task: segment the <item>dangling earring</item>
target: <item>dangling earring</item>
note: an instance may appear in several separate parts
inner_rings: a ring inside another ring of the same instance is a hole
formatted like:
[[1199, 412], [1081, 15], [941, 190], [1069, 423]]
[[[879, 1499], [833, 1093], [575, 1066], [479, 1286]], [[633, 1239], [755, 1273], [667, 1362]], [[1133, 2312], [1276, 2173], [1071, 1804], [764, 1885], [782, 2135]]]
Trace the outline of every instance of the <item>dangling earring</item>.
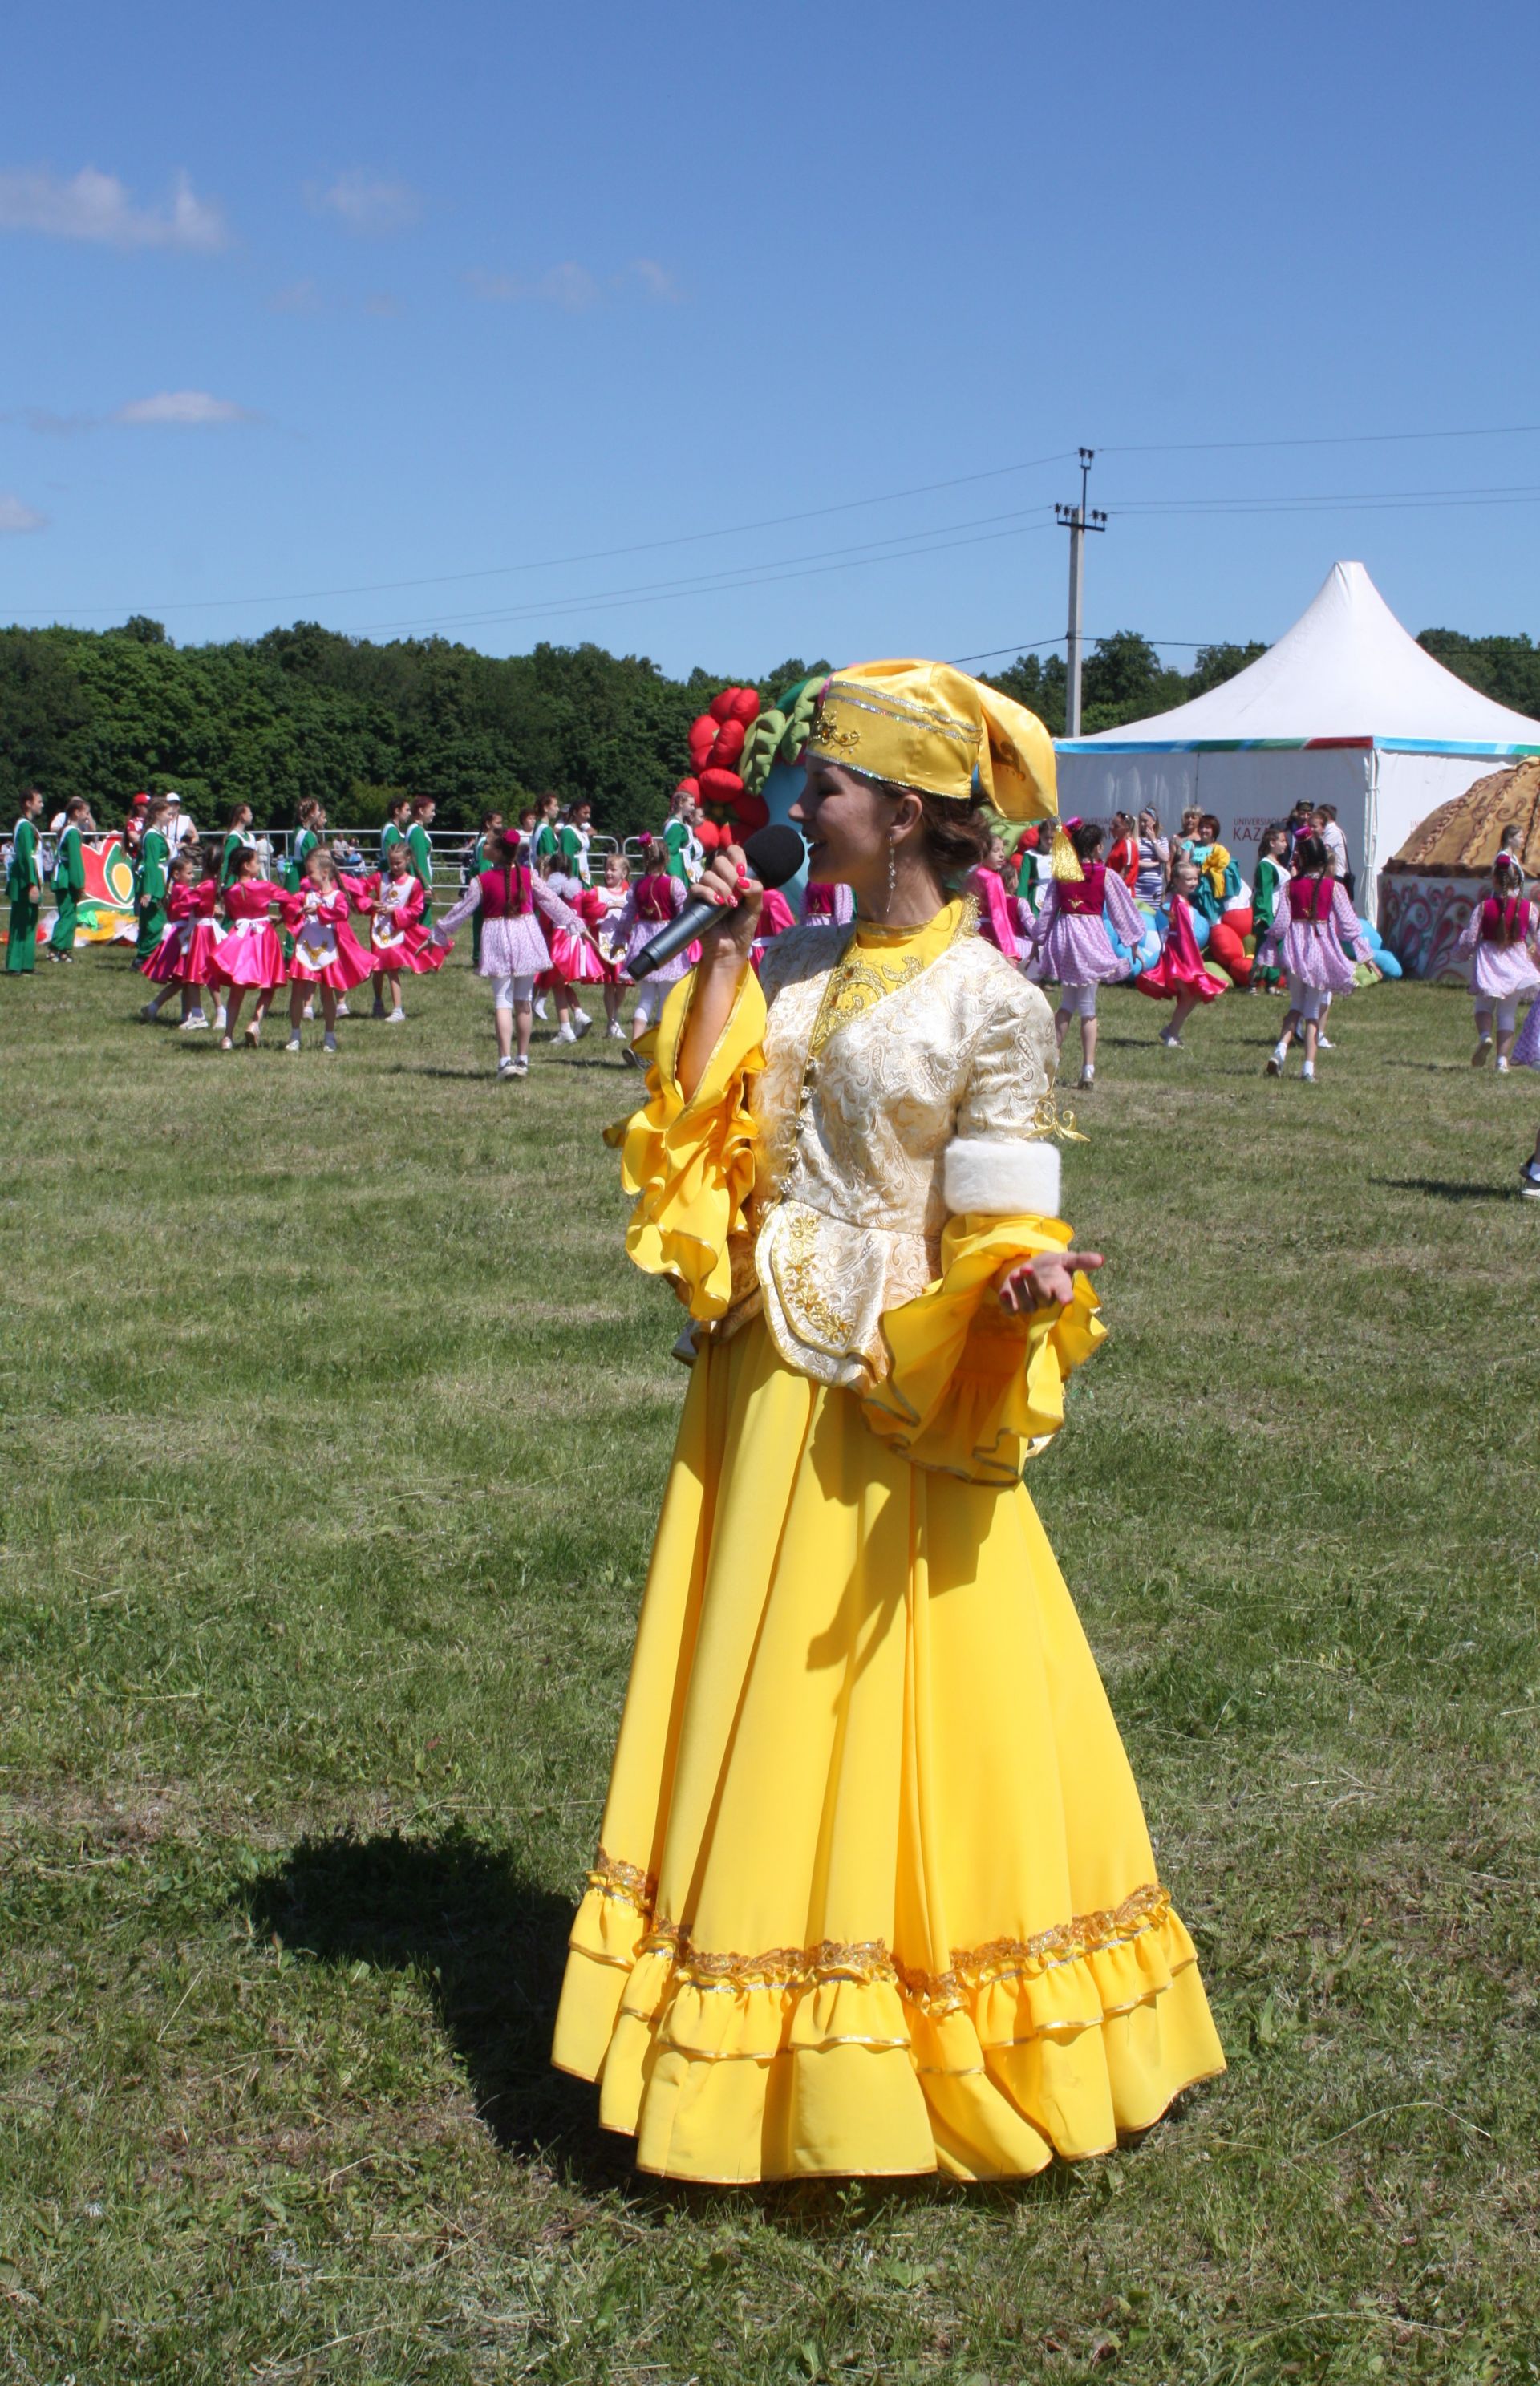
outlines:
[[888, 854], [888, 882], [885, 915], [890, 914], [896, 894], [896, 841], [890, 839]]

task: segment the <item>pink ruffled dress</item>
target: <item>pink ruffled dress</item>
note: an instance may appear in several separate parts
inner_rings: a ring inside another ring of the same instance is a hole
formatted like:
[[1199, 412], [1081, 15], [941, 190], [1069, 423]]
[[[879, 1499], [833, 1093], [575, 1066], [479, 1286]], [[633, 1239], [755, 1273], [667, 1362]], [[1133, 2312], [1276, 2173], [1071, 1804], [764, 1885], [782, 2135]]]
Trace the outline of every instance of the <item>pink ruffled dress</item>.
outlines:
[[324, 986], [338, 993], [347, 993], [372, 974], [373, 964], [352, 933], [348, 923], [350, 908], [348, 897], [340, 886], [327, 895], [313, 886], [285, 897], [283, 908], [295, 941], [289, 963], [289, 980]]
[[173, 880], [167, 896], [168, 924], [155, 951], [140, 966], [142, 973], [156, 984], [176, 983], [200, 986], [217, 981], [216, 958], [221, 936], [212, 918], [220, 891], [212, 876], [194, 885]]
[[270, 906], [286, 901], [284, 888], [263, 878], [238, 878], [231, 881], [222, 894], [227, 925], [209, 967], [214, 984], [267, 990], [285, 983], [286, 973], [281, 937], [268, 916]]
[[584, 924], [576, 913], [526, 864], [489, 869], [470, 881], [459, 899], [432, 931], [435, 943], [447, 940], [450, 932], [480, 910], [483, 916], [479, 973], [485, 979], [535, 977], [548, 969], [550, 954], [542, 920], [549, 921], [553, 932], [562, 929], [580, 933]]
[[419, 975], [441, 969], [451, 947], [434, 945], [423, 922], [427, 900], [421, 882], [410, 873], [402, 878], [372, 876], [361, 885], [362, 907], [372, 911], [371, 937], [372, 967], [374, 974], [409, 973]]
[[1335, 878], [1294, 877], [1281, 891], [1274, 918], [1257, 948], [1256, 961], [1265, 967], [1281, 963], [1293, 986], [1335, 994], [1350, 992], [1355, 983], [1353, 956], [1367, 962], [1373, 957], [1344, 885]]
[[1121, 878], [1102, 864], [1091, 864], [1079, 882], [1052, 880], [1031, 930], [1035, 954], [1029, 973], [1036, 979], [1073, 987], [1114, 982], [1129, 975], [1129, 963], [1116, 952], [1106, 929], [1106, 916], [1127, 946], [1136, 948], [1149, 926]]
[[1502, 901], [1491, 895], [1474, 906], [1456, 949], [1471, 960], [1470, 988], [1478, 1002], [1494, 1003], [1534, 993], [1540, 986], [1540, 972], [1535, 968], [1534, 950], [1540, 933], [1540, 910], [1527, 900]]

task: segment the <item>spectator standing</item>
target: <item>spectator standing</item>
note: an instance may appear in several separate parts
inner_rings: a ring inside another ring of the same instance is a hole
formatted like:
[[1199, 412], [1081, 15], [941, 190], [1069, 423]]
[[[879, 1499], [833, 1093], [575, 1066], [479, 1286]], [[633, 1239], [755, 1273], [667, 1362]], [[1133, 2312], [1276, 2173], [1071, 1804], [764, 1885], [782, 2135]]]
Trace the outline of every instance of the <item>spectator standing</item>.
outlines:
[[1152, 807], [1140, 810], [1137, 820], [1137, 868], [1132, 888], [1138, 902], [1158, 909], [1164, 898], [1169, 875], [1171, 856], [1170, 841], [1162, 834], [1158, 815]]

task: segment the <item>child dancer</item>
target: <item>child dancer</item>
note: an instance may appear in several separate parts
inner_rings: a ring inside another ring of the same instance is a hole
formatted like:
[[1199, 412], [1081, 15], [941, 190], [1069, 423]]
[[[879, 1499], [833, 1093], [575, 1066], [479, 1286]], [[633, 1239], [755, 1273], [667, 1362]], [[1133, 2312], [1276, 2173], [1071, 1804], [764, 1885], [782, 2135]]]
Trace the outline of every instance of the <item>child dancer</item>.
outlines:
[[[490, 866], [473, 880], [455, 905], [431, 932], [434, 944], [447, 948], [450, 931], [478, 910], [483, 920], [482, 958], [478, 973], [491, 981], [499, 1054], [497, 1077], [526, 1076], [532, 1028], [534, 982], [549, 958], [537, 911], [556, 929], [581, 936], [584, 923], [536, 872], [519, 860], [521, 835], [505, 830], [490, 841]], [[511, 1050], [516, 1020], [518, 1043], [517, 1058]]]
[[[650, 867], [634, 885], [612, 930], [616, 943], [622, 945], [626, 969], [637, 953], [683, 908], [688, 897], [688, 884], [665, 867]], [[692, 948], [675, 956], [641, 980], [632, 1021], [632, 1046], [661, 1009], [669, 988], [689, 972]], [[650, 863], [657, 850], [655, 844], [649, 852]]]
[[285, 979], [283, 942], [268, 916], [270, 905], [284, 903], [287, 891], [262, 874], [260, 855], [248, 848], [235, 859], [234, 873], [222, 893], [227, 930], [209, 966], [216, 983], [226, 989], [226, 1025], [221, 1049], [231, 1050], [246, 991], [255, 990], [256, 999], [252, 1019], [246, 1030], [246, 1043], [255, 1049], [273, 992]]
[[604, 998], [607, 1018], [607, 1035], [611, 1039], [625, 1041], [625, 1030], [619, 1014], [627, 983], [624, 963], [624, 941], [618, 936], [619, 923], [630, 889], [630, 864], [625, 854], [615, 850], [605, 857], [603, 882], [594, 892], [598, 914], [593, 923], [599, 947], [605, 964]]
[[1311, 832], [1296, 841], [1296, 873], [1284, 891], [1273, 922], [1258, 948], [1258, 958], [1269, 965], [1281, 955], [1288, 980], [1290, 1006], [1280, 1038], [1266, 1064], [1269, 1076], [1282, 1075], [1292, 1036], [1302, 1030], [1305, 1056], [1301, 1077], [1313, 1084], [1320, 1023], [1331, 995], [1351, 991], [1355, 979], [1348, 950], [1366, 962], [1372, 957], [1344, 885], [1331, 874], [1326, 846]]
[[978, 906], [978, 933], [1015, 965], [1018, 957], [1016, 917], [1002, 875], [1006, 858], [1004, 844], [997, 838], [991, 840], [986, 861], [968, 873], [967, 886]]
[[292, 1053], [301, 1050], [301, 1027], [309, 989], [319, 986], [324, 1024], [323, 1050], [335, 1054], [338, 998], [371, 975], [371, 961], [354, 938], [348, 924], [350, 904], [331, 853], [319, 846], [307, 857], [305, 880], [299, 890], [286, 898], [284, 909], [294, 934], [294, 950], [289, 963], [291, 1035], [285, 1049]]
[[1096, 992], [1098, 985], [1126, 977], [1129, 965], [1114, 951], [1104, 913], [1131, 949], [1142, 940], [1146, 926], [1125, 884], [1101, 861], [1104, 834], [1096, 823], [1077, 819], [1067, 823], [1054, 841], [1052, 882], [1031, 932], [1035, 949], [1032, 975], [1056, 982], [1061, 989], [1054, 1031], [1061, 1052], [1071, 1020], [1079, 1020], [1082, 1059], [1079, 1086], [1086, 1089], [1094, 1085], [1097, 1041]]
[[1175, 1008], [1158, 1040], [1168, 1049], [1181, 1049], [1181, 1029], [1195, 1009], [1217, 998], [1226, 989], [1205, 968], [1196, 936], [1193, 903], [1199, 883], [1199, 869], [1190, 857], [1180, 855], [1173, 865], [1171, 889], [1167, 900], [1167, 920], [1159, 960], [1140, 973], [1133, 983], [1140, 991], [1155, 998], [1175, 998]]
[[[1273, 922], [1290, 876], [1291, 835], [1285, 824], [1274, 823], [1265, 830], [1259, 842], [1257, 864], [1253, 892], [1253, 917], [1257, 952]], [[1277, 991], [1281, 974], [1277, 967], [1262, 967], [1254, 960], [1249, 984], [1250, 992]]]
[[[386, 1018], [387, 1023], [402, 1023], [406, 1016], [401, 999], [403, 973], [420, 974], [435, 972], [443, 966], [449, 946], [434, 944], [424, 925], [425, 896], [403, 839], [391, 848], [385, 876], [372, 880], [365, 898], [372, 914], [372, 964], [375, 991], [373, 1016]], [[385, 1012], [382, 990], [388, 986], [392, 1009]]]
[[211, 979], [218, 941], [212, 920], [219, 891], [213, 875], [205, 875], [198, 848], [188, 844], [171, 862], [166, 903], [167, 924], [154, 953], [138, 967], [160, 991], [143, 1007], [141, 1017], [152, 1023], [173, 986], [181, 990], [183, 1030], [200, 1030], [209, 1024], [201, 1001], [203, 986]]
[[1517, 1028], [1517, 1007], [1521, 998], [1540, 991], [1540, 975], [1535, 969], [1535, 946], [1540, 935], [1540, 910], [1524, 898], [1524, 873], [1506, 848], [1496, 857], [1489, 893], [1473, 909], [1456, 949], [1471, 958], [1471, 977], [1478, 1040], [1471, 1063], [1479, 1069], [1493, 1054], [1495, 1020], [1497, 1073], [1508, 1073]]
[[577, 936], [559, 925], [548, 931], [549, 948], [546, 968], [539, 973], [538, 984], [540, 994], [554, 993], [558, 1020], [557, 1040], [574, 1044], [587, 1033], [593, 1022], [573, 996], [572, 982], [597, 983], [602, 980], [602, 968], [595, 953], [587, 960], [585, 953], [591, 953], [584, 920], [577, 907], [585, 892], [582, 883], [558, 864], [546, 860], [537, 865], [542, 881], [577, 923]]

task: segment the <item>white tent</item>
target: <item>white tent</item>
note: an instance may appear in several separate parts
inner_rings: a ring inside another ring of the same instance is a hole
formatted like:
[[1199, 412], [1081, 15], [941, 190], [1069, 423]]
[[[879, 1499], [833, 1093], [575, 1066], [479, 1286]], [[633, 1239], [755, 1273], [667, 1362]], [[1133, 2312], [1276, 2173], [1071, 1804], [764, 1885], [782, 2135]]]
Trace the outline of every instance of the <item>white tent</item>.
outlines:
[[1430, 810], [1463, 792], [1499, 760], [1540, 753], [1540, 724], [1491, 700], [1438, 664], [1397, 622], [1359, 562], [1337, 562], [1306, 613], [1265, 655], [1229, 681], [1164, 715], [1057, 746], [1061, 814], [1101, 819], [1153, 804], [1168, 831], [1189, 805], [1213, 812], [1247, 878], [1261, 831], [1300, 800], [1334, 803], [1357, 873], [1357, 908], [1372, 918], [1377, 872]]

